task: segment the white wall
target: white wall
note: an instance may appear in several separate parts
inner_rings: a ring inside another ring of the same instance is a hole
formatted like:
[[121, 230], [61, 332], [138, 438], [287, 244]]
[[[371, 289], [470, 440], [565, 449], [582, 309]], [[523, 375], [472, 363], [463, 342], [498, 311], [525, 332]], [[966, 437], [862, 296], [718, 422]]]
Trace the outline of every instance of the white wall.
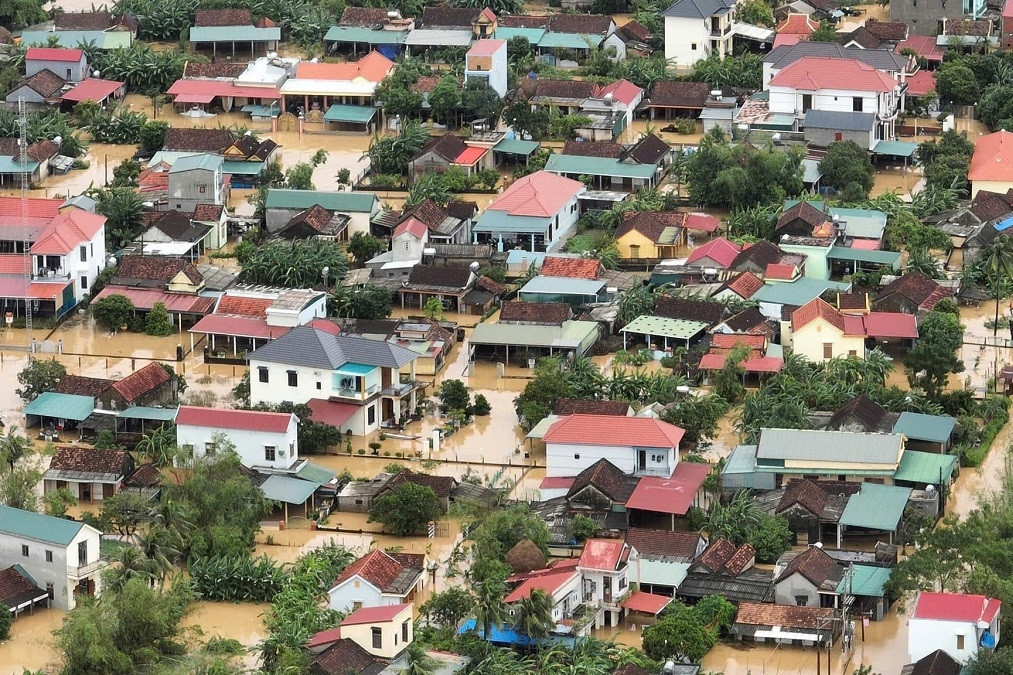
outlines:
[[267, 321], [268, 325], [277, 326], [285, 326], [294, 327], [299, 325], [303, 325], [315, 318], [326, 318], [326, 294], [321, 294], [318, 298], [297, 312], [286, 310], [279, 310], [268, 306], [267, 313]]
[[625, 42], [615, 33], [616, 27], [613, 22], [609, 34], [603, 42], [602, 49], [606, 50], [610, 47], [614, 47], [616, 53], [615, 60], [620, 60], [625, 59], [627, 55]]
[[[65, 257], [66, 268], [74, 284], [75, 298], [79, 301], [92, 290], [99, 272], [106, 266], [106, 254], [103, 225], [92, 240], [79, 246]], [[82, 261], [80, 246], [86, 247], [86, 259]], [[82, 288], [81, 277], [87, 278], [87, 288]]]
[[879, 95], [873, 92], [866, 92], [843, 90], [822, 90], [815, 92], [804, 92], [789, 87], [777, 86], [772, 86], [768, 88], [770, 93], [769, 106], [771, 113], [781, 113], [802, 115], [802, 93], [812, 94], [812, 109], [824, 111], [853, 112], [853, 98], [861, 98], [863, 102], [862, 112], [878, 113], [880, 104]]
[[691, 67], [698, 61], [706, 58], [710, 35], [709, 25], [706, 19], [693, 19], [677, 17], [664, 17], [665, 33], [665, 58], [677, 68], [687, 69]]
[[[546, 477], [565, 477], [574, 476], [601, 459], [607, 459], [625, 473], [630, 474], [637, 472], [637, 448], [628, 447], [598, 446], [546, 443]], [[670, 476], [678, 461], [677, 453], [673, 448], [655, 449], [646, 448], [646, 470], [638, 473], [645, 475], [659, 475]], [[652, 461], [652, 455], [662, 457], [662, 461]]]
[[355, 575], [329, 591], [329, 605], [331, 609], [343, 612], [350, 612], [356, 602], [361, 603], [362, 607], [386, 606], [400, 603], [400, 599], [383, 595], [376, 587]]
[[[0, 567], [5, 568], [15, 564], [20, 564], [36, 582], [40, 589], [47, 590], [47, 584], [53, 584], [54, 596], [52, 607], [64, 610], [73, 609], [76, 605], [74, 590], [78, 584], [78, 580], [69, 578], [69, 570], [79, 568], [78, 551], [78, 543], [86, 541], [88, 550], [86, 564], [97, 563], [100, 557], [100, 544], [101, 532], [84, 524], [78, 534], [66, 548], [50, 543], [7, 534], [0, 535]], [[97, 569], [89, 575], [95, 582], [95, 595], [101, 594], [101, 569]], [[22, 555], [22, 545], [29, 545], [28, 557]], [[46, 562], [46, 551], [52, 551], [53, 562]]]
[[[940, 648], [959, 662], [964, 663], [978, 651], [976, 626], [972, 623], [919, 619], [913, 617], [909, 619], [908, 644], [909, 662], [914, 662], [935, 651]], [[957, 650], [957, 635], [964, 635], [964, 649]]]
[[574, 228], [579, 218], [578, 198], [575, 196], [568, 201], [552, 220], [551, 232], [546, 239], [546, 249], [553, 250], [558, 248], [558, 244], [564, 239], [569, 236], [570, 231]]
[[421, 261], [423, 257], [423, 251], [428, 242], [428, 229], [426, 233], [421, 239], [410, 232], [404, 232], [392, 238], [391, 243], [391, 251], [393, 260], [398, 261]]
[[842, 332], [820, 319], [816, 319], [799, 330], [792, 333], [791, 338], [793, 351], [816, 363], [821, 363], [827, 360], [824, 356], [824, 343], [832, 343], [832, 358], [840, 357], [847, 358], [853, 350], [859, 358], [864, 359], [865, 352], [864, 343], [864, 338], [860, 336], [844, 336]]
[[[233, 429], [223, 429], [185, 425], [177, 425], [177, 441], [179, 446], [192, 446], [194, 459], [204, 458], [206, 454], [206, 444], [213, 442], [213, 437], [217, 434], [223, 434], [234, 444], [242, 464], [247, 467], [269, 467], [275, 469], [288, 469], [298, 460], [297, 429], [297, 418], [292, 414], [287, 432], [279, 433]], [[275, 446], [275, 460], [270, 461], [265, 460], [265, 446]]]

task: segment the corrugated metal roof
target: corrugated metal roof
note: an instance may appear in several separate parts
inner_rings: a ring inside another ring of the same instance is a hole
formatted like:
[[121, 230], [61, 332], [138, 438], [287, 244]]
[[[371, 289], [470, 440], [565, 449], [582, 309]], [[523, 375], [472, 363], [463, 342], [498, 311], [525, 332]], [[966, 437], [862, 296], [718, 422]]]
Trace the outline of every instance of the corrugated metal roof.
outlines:
[[757, 459], [792, 460], [838, 461], [849, 463], [895, 465], [902, 442], [900, 434], [891, 434], [814, 430], [781, 429], [765, 428], [761, 432], [757, 448]]
[[296, 505], [305, 503], [319, 486], [317, 483], [281, 475], [272, 475], [259, 487], [267, 499]]
[[544, 234], [551, 223], [551, 218], [547, 217], [525, 216], [517, 216], [504, 211], [486, 210], [473, 227], [473, 231], [480, 232], [536, 233]]
[[875, 113], [831, 111], [811, 109], [805, 113], [804, 126], [823, 129], [854, 131], [868, 131], [872, 129], [875, 123]]
[[652, 164], [628, 164], [612, 158], [566, 155], [553, 154], [549, 156], [545, 166], [545, 170], [553, 173], [610, 176], [648, 180], [656, 174], [656, 166]]
[[540, 146], [538, 141], [533, 141], [505, 138], [492, 148], [494, 152], [500, 152], [517, 155], [528, 156], [537, 151]]
[[603, 36], [599, 35], [561, 33], [557, 32], [547, 31], [539, 40], [536, 46], [540, 48], [585, 49], [596, 48], [603, 40]]
[[566, 321], [561, 326], [545, 325], [495, 324], [483, 323], [476, 325], [469, 340], [470, 344], [540, 347], [546, 347], [574, 349], [590, 339], [598, 332], [597, 323], [588, 321]]
[[389, 44], [404, 44], [408, 31], [398, 31], [378, 30], [357, 26], [333, 26], [325, 33], [324, 42], [366, 43], [372, 45]]
[[843, 283], [814, 279], [804, 277], [790, 283], [779, 283], [766, 285], [754, 294], [751, 299], [760, 302], [790, 305], [799, 307], [820, 296], [829, 289], [848, 291], [852, 285], [848, 283]]
[[347, 363], [353, 363], [393, 368], [401, 368], [419, 357], [415, 352], [387, 342], [346, 335], [333, 335], [310, 326], [303, 325], [294, 328], [287, 333], [249, 354], [249, 362], [260, 361], [334, 370]]
[[372, 107], [350, 105], [332, 104], [327, 110], [324, 116], [325, 121], [338, 122], [361, 123], [368, 123], [377, 113], [378, 108]]
[[869, 250], [851, 247], [833, 246], [827, 256], [828, 259], [834, 260], [855, 261], [890, 266], [894, 269], [899, 269], [901, 255], [899, 252], [879, 250]]
[[627, 332], [640, 334], [667, 337], [686, 340], [691, 339], [707, 328], [709, 324], [705, 322], [677, 319], [647, 315], [639, 316], [619, 331], [623, 333]]
[[902, 412], [893, 429], [894, 433], [902, 433], [910, 439], [941, 443], [946, 443], [950, 439], [956, 424], [956, 420], [948, 416], [939, 416], [908, 412]]
[[309, 461], [305, 461], [301, 467], [297, 470], [295, 475], [302, 480], [313, 482], [323, 485], [328, 483], [335, 478], [337, 472]]
[[850, 583], [847, 575], [838, 583], [837, 592], [842, 593], [849, 591], [852, 595], [870, 597], [881, 597], [885, 595], [884, 587], [891, 574], [891, 568], [857, 564], [851, 566], [851, 576]]
[[37, 398], [27, 405], [24, 411], [26, 415], [81, 421], [85, 420], [95, 410], [95, 402], [93, 397], [51, 392], [44, 392]]
[[281, 27], [231, 26], [195, 26], [190, 28], [189, 38], [191, 43], [233, 42], [242, 43], [248, 43], [252, 41], [261, 42], [276, 42], [281, 40]]
[[860, 492], [851, 496], [839, 521], [841, 525], [859, 527], [875, 530], [892, 532], [896, 529], [902, 516], [912, 490], [907, 488], [864, 482]]
[[519, 290], [519, 294], [551, 294], [596, 296], [606, 284], [606, 281], [564, 277], [537, 276], [532, 279]]
[[66, 546], [70, 544], [84, 526], [83, 523], [0, 505], [0, 532], [50, 543]]
[[906, 450], [903, 454], [899, 465], [894, 475], [894, 480], [917, 483], [923, 485], [936, 485], [945, 484], [953, 474], [957, 458], [955, 455], [930, 453]]
[[319, 205], [331, 211], [346, 212], [360, 212], [371, 213], [378, 205], [379, 200], [376, 194], [363, 192], [333, 192], [310, 190], [301, 190], [272, 188], [267, 191], [265, 204], [266, 208], [303, 210], [314, 205]]
[[177, 408], [156, 408], [150, 407], [137, 406], [128, 408], [119, 413], [118, 417], [124, 419], [138, 419], [151, 420], [174, 421], [177, 413]]

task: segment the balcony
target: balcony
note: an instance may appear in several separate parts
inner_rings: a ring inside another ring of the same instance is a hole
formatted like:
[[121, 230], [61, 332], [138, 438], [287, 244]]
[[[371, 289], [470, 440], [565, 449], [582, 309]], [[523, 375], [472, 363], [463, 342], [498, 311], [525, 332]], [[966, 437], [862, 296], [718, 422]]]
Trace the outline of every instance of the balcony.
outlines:
[[50, 268], [40, 268], [39, 270], [33, 271], [32, 280], [43, 282], [49, 281], [56, 282], [64, 282], [70, 280], [70, 274], [61, 268], [54, 269]]
[[381, 390], [379, 395], [386, 397], [402, 397], [409, 394], [411, 391], [420, 386], [419, 382], [412, 381], [412, 382], [393, 384]]
[[78, 580], [90, 576], [99, 570], [111, 564], [109, 558], [105, 556], [101, 556], [98, 560], [84, 565], [76, 566], [68, 565], [68, 578]]

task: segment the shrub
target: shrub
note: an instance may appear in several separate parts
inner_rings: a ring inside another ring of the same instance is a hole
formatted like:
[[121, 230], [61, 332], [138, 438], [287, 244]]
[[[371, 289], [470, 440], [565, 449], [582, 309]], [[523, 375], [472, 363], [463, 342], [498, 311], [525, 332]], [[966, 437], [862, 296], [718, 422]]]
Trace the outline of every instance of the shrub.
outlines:
[[163, 302], [156, 302], [153, 307], [148, 313], [145, 320], [145, 332], [151, 336], [167, 336], [172, 334], [173, 330], [173, 324], [170, 316]]

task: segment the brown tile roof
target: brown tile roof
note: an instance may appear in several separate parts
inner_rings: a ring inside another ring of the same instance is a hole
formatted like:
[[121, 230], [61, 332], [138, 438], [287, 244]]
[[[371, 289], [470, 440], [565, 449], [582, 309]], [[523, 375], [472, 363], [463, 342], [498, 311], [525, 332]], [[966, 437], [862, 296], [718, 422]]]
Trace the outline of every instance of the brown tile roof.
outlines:
[[814, 481], [806, 479], [798, 479], [790, 481], [776, 508], [776, 513], [782, 513], [796, 505], [800, 506], [815, 517], [819, 517], [825, 508], [828, 497], [827, 493]]
[[705, 322], [712, 326], [720, 323], [725, 316], [727, 311], [726, 306], [720, 303], [678, 297], [662, 296], [657, 299], [654, 315], [674, 319], [681, 319]]
[[737, 333], [765, 334], [770, 328], [767, 318], [755, 307], [750, 307], [736, 314], [724, 321], [724, 324]]
[[386, 668], [387, 663], [375, 658], [351, 638], [342, 638], [314, 657], [309, 670], [314, 675], [347, 675], [351, 673], [355, 675], [375, 675]]
[[164, 368], [157, 362], [152, 362], [129, 375], [115, 384], [111, 387], [129, 403], [135, 401], [142, 396], [153, 391], [168, 382], [170, 377]]
[[841, 43], [846, 45], [853, 42], [866, 49], [878, 49], [884, 41], [864, 26], [860, 26], [841, 38]]
[[834, 608], [823, 608], [743, 602], [739, 604], [736, 623], [749, 625], [766, 626], [779, 626], [786, 629], [827, 629], [836, 612]]
[[103, 31], [113, 25], [112, 13], [102, 11], [93, 11], [91, 12], [59, 12], [54, 17], [54, 25], [57, 30]]
[[317, 232], [324, 232], [333, 217], [333, 212], [318, 205], [314, 205], [297, 214], [290, 219], [284, 228], [287, 228], [296, 224], [304, 223]]
[[663, 140], [654, 134], [650, 133], [639, 140], [630, 150], [627, 156], [640, 164], [658, 164], [666, 156], [671, 152], [671, 147]]
[[161, 483], [162, 477], [159, 469], [152, 464], [141, 464], [130, 476], [125, 479], [124, 484], [129, 487], [137, 487], [141, 488], [150, 487], [158, 487]]
[[572, 80], [561, 80], [541, 79], [536, 82], [534, 97], [579, 99], [594, 97], [596, 86], [593, 82]]
[[50, 69], [44, 69], [36, 73], [19, 81], [14, 87], [14, 89], [25, 86], [36, 92], [44, 98], [51, 98], [60, 92], [66, 82]]
[[487, 276], [481, 275], [475, 281], [474, 286], [494, 295], [498, 296], [501, 295], [507, 291], [507, 286], [496, 281]]
[[200, 221], [219, 221], [224, 209], [224, 205], [208, 204], [197, 204], [193, 213], [193, 219]]
[[982, 190], [976, 194], [970, 206], [970, 211], [983, 222], [997, 219], [1013, 212], [1013, 188], [1005, 194]]
[[680, 558], [690, 560], [695, 556], [701, 537], [699, 533], [682, 532], [637, 528], [630, 528], [626, 535], [626, 542], [636, 549], [643, 556], [662, 556]]
[[478, 210], [478, 206], [476, 202], [472, 201], [458, 200], [452, 200], [447, 203], [446, 209], [449, 216], [463, 220], [471, 219]]
[[911, 271], [895, 280], [882, 289], [877, 297], [877, 302], [892, 294], [896, 293], [901, 295], [920, 307], [929, 300], [938, 290], [940, 286], [936, 281], [917, 271]]
[[624, 149], [622, 145], [613, 142], [597, 141], [580, 141], [572, 140], [565, 143], [561, 153], [563, 155], [593, 157], [618, 159], [623, 155]]
[[614, 464], [603, 458], [582, 471], [577, 475], [565, 498], [570, 499], [589, 486], [593, 487], [615, 503], [624, 504], [629, 498], [636, 486], [637, 479], [626, 474]]
[[613, 23], [611, 16], [603, 15], [570, 14], [558, 13], [550, 15], [549, 26], [550, 31], [557, 33], [592, 35], [605, 35], [610, 29]]
[[430, 199], [427, 199], [413, 207], [406, 207], [399, 218], [399, 222], [403, 222], [410, 217], [413, 217], [425, 224], [430, 230], [438, 228], [449, 215], [445, 209], [441, 207]]
[[273, 304], [273, 300], [266, 298], [258, 298], [227, 294], [220, 297], [215, 313], [222, 314], [266, 318], [267, 308]]
[[788, 578], [797, 572], [818, 588], [836, 575], [839, 579], [840, 570], [837, 562], [826, 553], [822, 548], [813, 546], [804, 551], [793, 558], [776, 581], [777, 583]]
[[0, 26], [0, 44], [12, 44], [14, 39], [12, 34], [6, 27]]
[[168, 256], [142, 255], [124, 255], [117, 266], [115, 278], [119, 280], [142, 281], [167, 283], [181, 272], [185, 272], [189, 279], [191, 276], [190, 267], [195, 273], [196, 269], [190, 262], [184, 259]]
[[839, 310], [865, 310], [869, 309], [869, 297], [868, 293], [839, 293], [837, 299], [837, 305]]
[[550, 17], [546, 15], [503, 15], [498, 18], [498, 25], [507, 28], [541, 28], [548, 29], [550, 21]]
[[739, 547], [734, 554], [725, 564], [726, 570], [733, 575], [737, 575], [744, 571], [749, 564], [755, 557], [755, 550], [750, 544], [746, 543]]
[[403, 572], [411, 572], [416, 570], [421, 574], [423, 567], [424, 555], [391, 553], [379, 550], [373, 550], [360, 558], [347, 567], [339, 574], [332, 587], [337, 585], [357, 575], [373, 585], [382, 592], [391, 592], [392, 585]]
[[431, 488], [439, 499], [448, 499], [456, 484], [455, 478], [445, 476], [440, 476], [414, 472], [407, 469], [396, 474], [386, 482], [384, 486], [377, 492], [378, 495], [391, 490], [404, 483], [409, 482], [414, 484]]
[[809, 231], [827, 220], [827, 214], [806, 201], [800, 201], [800, 202], [785, 210], [781, 214], [778, 219], [776, 229], [782, 229], [795, 221], [800, 219], [807, 224]]
[[39, 589], [19, 571], [19, 566], [12, 566], [0, 571], [0, 605], [7, 605], [0, 608], [5, 612], [10, 608], [35, 599], [44, 593]]
[[102, 450], [77, 446], [58, 447], [50, 464], [50, 470], [71, 471], [106, 474], [114, 474], [121, 477], [128, 462], [128, 452], [116, 450]]
[[868, 432], [878, 431], [887, 413], [883, 407], [864, 394], [860, 394], [844, 404], [833, 413], [825, 428], [832, 430], [840, 430], [842, 426], [846, 424], [849, 419], [857, 419]]
[[584, 414], [614, 416], [626, 416], [630, 407], [628, 402], [620, 401], [568, 398], [560, 398], [556, 400], [553, 412], [558, 416], [564, 416], [576, 414]]
[[908, 32], [908, 25], [904, 22], [899, 22], [879, 21], [871, 18], [865, 22], [864, 26], [867, 30], [880, 39], [887, 41], [901, 41], [907, 38]]
[[434, 76], [424, 76], [410, 86], [412, 91], [418, 93], [430, 93], [435, 90], [436, 87], [442, 78]]
[[565, 321], [572, 318], [572, 310], [570, 306], [564, 303], [541, 303], [517, 301], [508, 301], [503, 303], [500, 313], [499, 321], [505, 323], [517, 322], [542, 324], [547, 325], [560, 325]]
[[730, 267], [732, 269], [738, 269], [749, 261], [763, 269], [770, 264], [779, 262], [782, 256], [781, 250], [775, 245], [767, 241], [759, 241], [744, 249], [739, 253], [733, 261]]
[[992, 31], [992, 24], [991, 20], [975, 20], [963, 19], [965, 20], [947, 21], [945, 24], [945, 35], [989, 36]]
[[927, 655], [915, 663], [910, 671], [910, 675], [959, 675], [963, 667], [947, 653], [941, 649], [937, 650]]
[[741, 272], [731, 279], [723, 284], [720, 290], [728, 289], [733, 291], [742, 298], [748, 299], [764, 286], [764, 281], [750, 271]]
[[617, 230], [615, 237], [619, 238], [631, 231], [636, 230], [653, 242], [659, 242], [662, 235], [668, 227], [683, 227], [688, 214], [684, 213], [668, 211], [638, 211], [624, 214], [624, 219]]
[[470, 27], [479, 15], [481, 9], [444, 7], [431, 7], [423, 7], [421, 18], [418, 23], [418, 27], [422, 28], [443, 27]]
[[464, 141], [459, 137], [453, 134], [448, 133], [438, 137], [431, 137], [425, 144], [419, 155], [431, 152], [435, 153], [447, 161], [452, 162], [468, 147]]
[[636, 20], [631, 19], [616, 30], [617, 32], [628, 38], [642, 42], [649, 42], [653, 37], [652, 33]]
[[339, 21], [339, 25], [368, 27], [371, 26], [379, 26], [385, 23], [388, 17], [388, 9], [383, 8], [361, 7], [346, 7]]
[[415, 265], [409, 275], [409, 285], [461, 289], [466, 287], [471, 277], [471, 272], [468, 267], [452, 266]]
[[62, 376], [55, 390], [58, 393], [96, 397], [100, 396], [116, 382], [113, 380], [72, 375], [68, 375]]
[[654, 86], [648, 99], [649, 105], [688, 109], [702, 109], [705, 105], [709, 95], [710, 87], [706, 82], [668, 81], [658, 81]]
[[255, 22], [255, 26], [259, 28], [275, 27], [278, 25], [272, 18], [265, 16], [260, 18]]
[[195, 19], [194, 26], [199, 27], [232, 26], [253, 26], [251, 9], [245, 8], [230, 8], [223, 9], [197, 10]]
[[227, 129], [209, 129], [170, 127], [166, 134], [163, 149], [174, 151], [205, 152], [215, 154], [219, 154], [233, 142], [233, 133]]
[[710, 543], [707, 547], [694, 561], [693, 565], [700, 565], [714, 573], [724, 573], [736, 576], [744, 570], [755, 556], [755, 551], [751, 545], [745, 544], [737, 548], [729, 540], [722, 538], [718, 538]]
[[244, 62], [221, 62], [207, 63], [188, 61], [185, 65], [183, 73], [183, 77], [192, 79], [201, 78], [227, 78], [232, 79], [236, 78], [246, 70], [247, 64]]
[[540, 274], [544, 276], [564, 277], [594, 280], [598, 278], [602, 270], [602, 266], [599, 260], [591, 258], [578, 258], [551, 256], [546, 256], [540, 269]]

